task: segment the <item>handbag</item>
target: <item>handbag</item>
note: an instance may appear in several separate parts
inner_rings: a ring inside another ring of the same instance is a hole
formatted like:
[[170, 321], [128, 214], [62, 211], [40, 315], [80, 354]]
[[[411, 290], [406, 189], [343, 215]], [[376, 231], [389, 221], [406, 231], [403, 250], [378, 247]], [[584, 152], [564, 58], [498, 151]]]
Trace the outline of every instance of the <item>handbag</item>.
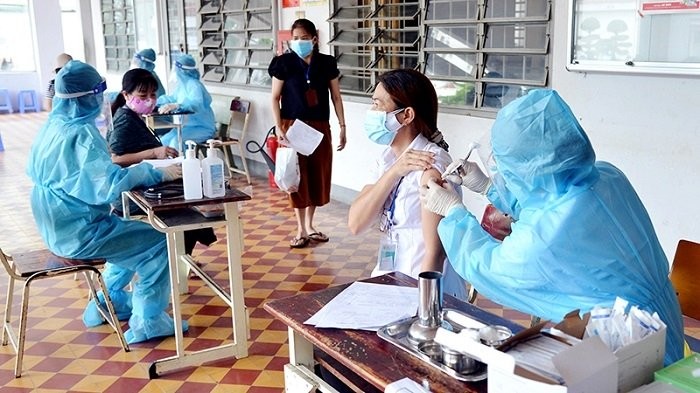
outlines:
[[274, 178], [279, 189], [289, 193], [297, 192], [299, 187], [300, 179], [299, 166], [297, 153], [294, 149], [287, 147], [279, 147], [276, 152], [275, 169], [275, 174]]

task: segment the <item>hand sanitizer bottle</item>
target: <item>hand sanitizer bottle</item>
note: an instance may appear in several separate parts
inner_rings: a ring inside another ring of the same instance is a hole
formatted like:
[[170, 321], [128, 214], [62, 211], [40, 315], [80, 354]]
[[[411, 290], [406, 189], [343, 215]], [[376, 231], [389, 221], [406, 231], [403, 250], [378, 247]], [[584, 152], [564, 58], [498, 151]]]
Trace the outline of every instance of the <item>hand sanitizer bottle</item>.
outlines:
[[184, 192], [184, 197], [186, 200], [193, 199], [202, 199], [202, 177], [200, 160], [196, 156], [196, 144], [193, 140], [188, 140], [184, 143], [188, 146], [185, 154], [185, 158], [182, 163], [182, 169]]
[[209, 145], [207, 152], [207, 157], [202, 162], [203, 192], [205, 197], [220, 197], [225, 195], [224, 163], [217, 155], [215, 144], [217, 141], [213, 139], [206, 140]]

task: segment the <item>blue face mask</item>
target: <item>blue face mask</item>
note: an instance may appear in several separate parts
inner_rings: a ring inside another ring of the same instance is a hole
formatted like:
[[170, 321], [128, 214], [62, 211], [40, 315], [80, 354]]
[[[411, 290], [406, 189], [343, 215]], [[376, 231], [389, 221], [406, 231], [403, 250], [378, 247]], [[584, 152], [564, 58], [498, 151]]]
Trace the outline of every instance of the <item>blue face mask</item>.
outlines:
[[402, 126], [396, 118], [396, 114], [404, 110], [403, 108], [388, 113], [383, 111], [369, 110], [366, 115], [364, 124], [365, 130], [369, 139], [374, 142], [381, 145], [390, 145]]
[[312, 52], [313, 48], [313, 44], [312, 40], [292, 40], [289, 44], [291, 49], [301, 58], [305, 58]]

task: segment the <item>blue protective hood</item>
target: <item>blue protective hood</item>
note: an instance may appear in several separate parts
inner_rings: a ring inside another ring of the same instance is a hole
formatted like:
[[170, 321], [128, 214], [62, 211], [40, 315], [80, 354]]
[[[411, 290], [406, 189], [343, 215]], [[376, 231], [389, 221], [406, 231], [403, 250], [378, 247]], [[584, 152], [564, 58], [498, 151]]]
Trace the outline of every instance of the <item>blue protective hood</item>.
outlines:
[[148, 48], [140, 51], [134, 55], [134, 63], [140, 68], [145, 69], [149, 71], [154, 71], [155, 67], [156, 54], [154, 50], [150, 48]]
[[594, 183], [598, 176], [595, 166], [595, 154], [588, 138], [569, 107], [554, 90], [538, 89], [510, 103], [499, 112], [492, 128], [491, 141], [494, 156], [498, 169], [505, 181], [507, 187], [521, 204], [534, 195], [551, 194], [559, 195], [565, 193], [573, 186], [586, 187]]
[[50, 117], [62, 117], [67, 124], [81, 124], [94, 123], [94, 121], [101, 112], [103, 99], [103, 93], [93, 94], [89, 94], [73, 98], [63, 98], [57, 97], [61, 94], [73, 94], [83, 92], [89, 92], [102, 82], [103, 78], [91, 65], [78, 61], [73, 60], [67, 63], [56, 76], [55, 81], [55, 90], [57, 94], [53, 99], [53, 107]]
[[184, 54], [179, 56], [175, 62], [174, 70], [178, 80], [178, 82], [184, 82], [190, 79], [194, 79], [199, 80], [200, 74], [197, 68], [195, 60], [190, 54]]

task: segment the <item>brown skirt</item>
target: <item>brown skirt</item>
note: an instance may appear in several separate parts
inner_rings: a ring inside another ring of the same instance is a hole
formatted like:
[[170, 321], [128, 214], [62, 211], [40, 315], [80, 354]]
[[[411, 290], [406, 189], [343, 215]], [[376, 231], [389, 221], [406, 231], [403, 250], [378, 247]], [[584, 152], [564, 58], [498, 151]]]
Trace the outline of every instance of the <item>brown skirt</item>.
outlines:
[[[330, 202], [331, 176], [333, 152], [331, 138], [330, 125], [328, 121], [309, 120], [304, 122], [323, 134], [323, 138], [315, 151], [309, 156], [298, 154], [300, 177], [299, 191], [289, 194], [290, 206], [294, 208], [305, 208], [311, 206], [322, 206]], [[294, 120], [282, 119], [282, 127], [287, 130]]]

